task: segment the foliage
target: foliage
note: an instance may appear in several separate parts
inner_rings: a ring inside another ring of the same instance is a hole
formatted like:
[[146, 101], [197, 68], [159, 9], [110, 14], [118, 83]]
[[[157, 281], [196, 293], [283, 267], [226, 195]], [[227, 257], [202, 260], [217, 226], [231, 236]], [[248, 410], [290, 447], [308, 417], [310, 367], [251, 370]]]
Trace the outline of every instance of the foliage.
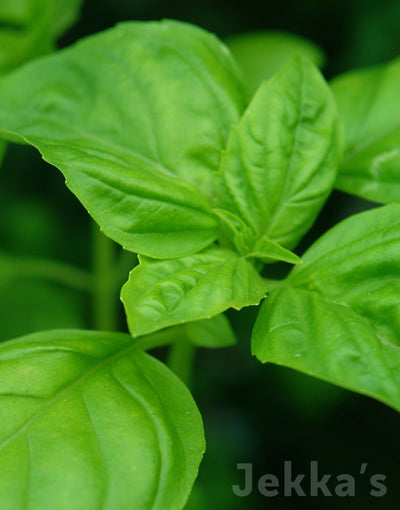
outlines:
[[[168, 20], [160, 22], [129, 22], [88, 38], [63, 51], [36, 60], [0, 79], [0, 135], [7, 141], [35, 146], [46, 161], [61, 170], [69, 187], [108, 237], [120, 244], [125, 251], [138, 254], [138, 260], [121, 292], [130, 334], [76, 330], [41, 332], [0, 345], [0, 413], [12, 417], [2, 422], [0, 451], [2, 508], [92, 508], [119, 509], [140, 508], [181, 509], [186, 503], [205, 447], [200, 414], [188, 390], [172, 371], [187, 381], [191, 353], [195, 347], [226, 347], [236, 342], [223, 311], [261, 304], [252, 335], [252, 352], [262, 362], [277, 363], [373, 397], [400, 411], [399, 239], [400, 207], [392, 203], [348, 218], [317, 239], [301, 258], [293, 251], [312, 226], [334, 187], [384, 202], [397, 201], [398, 137], [396, 91], [397, 61], [383, 67], [336, 78], [331, 88], [307, 54], [320, 55], [307, 45], [287, 63], [287, 38], [272, 40], [270, 70], [280, 69], [250, 97], [244, 77], [226, 46], [210, 33], [191, 25]], [[100, 325], [110, 329], [108, 304], [118, 280], [102, 237], [95, 279], [67, 268], [68, 279], [93, 292]], [[264, 267], [277, 261], [295, 265], [285, 279], [265, 279]], [[143, 351], [170, 345], [170, 369]], [[3, 258], [4, 281], [25, 266]], [[51, 36], [67, 23], [60, 19]], [[52, 271], [56, 281], [60, 280], [59, 265]]]

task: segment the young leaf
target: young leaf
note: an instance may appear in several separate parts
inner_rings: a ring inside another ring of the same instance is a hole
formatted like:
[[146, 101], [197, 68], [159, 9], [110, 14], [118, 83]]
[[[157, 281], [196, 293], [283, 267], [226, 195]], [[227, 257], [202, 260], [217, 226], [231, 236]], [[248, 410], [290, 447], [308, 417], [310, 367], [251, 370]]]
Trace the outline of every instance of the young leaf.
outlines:
[[138, 349], [129, 335], [79, 331], [71, 330], [35, 334], [2, 344], [0, 348], [0, 415], [4, 417], [0, 424], [0, 509], [63, 510], [112, 509], [175, 510], [183, 508], [192, 486], [205, 448], [201, 417], [188, 390], [163, 364]]
[[122, 289], [121, 297], [125, 307], [130, 332], [135, 337], [177, 324], [213, 317], [231, 307], [239, 309], [245, 306], [256, 305], [265, 296], [266, 288], [265, 283], [248, 260], [230, 251], [215, 247], [211, 247], [200, 253], [184, 258], [160, 261], [140, 257], [140, 264], [131, 272], [129, 280]]
[[345, 305], [330, 302], [315, 292], [294, 288], [280, 288], [274, 290], [262, 306], [253, 331], [252, 352], [263, 362], [270, 362], [289, 367], [357, 392], [373, 397], [400, 411], [400, 344], [399, 339], [394, 343], [385, 340], [369, 322]]
[[222, 206], [242, 218], [258, 237], [264, 236], [286, 248], [292, 248], [310, 227], [332, 189], [341, 155], [341, 127], [333, 97], [325, 81], [312, 64], [301, 58], [296, 58], [269, 81], [262, 85], [238, 125], [232, 128], [226, 151], [223, 156], [217, 180], [218, 189]]
[[400, 78], [400, 59], [396, 59], [391, 63], [373, 68], [350, 72], [333, 80], [332, 89], [337, 101], [339, 112], [344, 121], [345, 131], [345, 153], [336, 184], [338, 189], [381, 203], [396, 202], [400, 201], [400, 103], [398, 91], [398, 85]]
[[252, 229], [245, 224], [243, 220], [231, 212], [223, 209], [213, 209], [214, 213], [222, 220], [222, 227], [225, 227], [225, 238], [230, 240], [237, 251], [242, 255], [248, 258], [254, 258], [259, 259], [266, 263], [270, 263], [278, 261], [283, 261], [294, 264], [302, 262], [295, 254], [279, 245], [279, 244], [271, 240], [265, 235], [258, 239]]
[[[276, 289], [263, 306], [254, 331], [253, 340], [254, 353], [263, 361], [275, 361], [323, 378], [342, 386], [373, 396], [400, 410], [400, 400], [396, 392], [400, 391], [400, 268], [399, 264], [400, 248], [400, 205], [393, 204], [356, 215], [347, 219], [329, 231], [302, 256], [303, 264], [294, 268], [283, 284], [284, 290]], [[279, 354], [274, 345], [280, 341]], [[320, 364], [323, 355], [325, 365]], [[396, 391], [392, 387], [397, 380]], [[327, 368], [329, 358], [331, 367]]]
[[302, 56], [313, 62], [317, 66], [321, 68], [325, 61], [325, 56], [320, 48], [308, 40], [292, 34], [281, 32], [270, 32], [262, 31], [235, 35], [228, 38], [226, 42], [232, 53], [243, 70], [249, 86], [254, 93], [261, 84], [263, 80], [269, 79], [293, 58], [297, 56]]
[[267, 236], [263, 236], [254, 243], [251, 251], [246, 255], [249, 258], [256, 258], [268, 263], [279, 261], [283, 261], [292, 264], [297, 264], [301, 263], [301, 259], [295, 254], [289, 250], [284, 248], [277, 243], [273, 241]]
[[[195, 197], [194, 184], [206, 195], [211, 196], [214, 190], [213, 171], [218, 169], [221, 151], [226, 143], [231, 124], [238, 121], [246, 103], [239, 72], [227, 49], [215, 37], [201, 29], [178, 21], [126, 23], [82, 41], [69, 49], [30, 64], [0, 81], [0, 133], [11, 141], [25, 141], [37, 147], [47, 161], [62, 169], [68, 181], [68, 185], [108, 235], [129, 249], [158, 257], [174, 257], [162, 250], [151, 251], [136, 244], [136, 226], [146, 217], [150, 219], [145, 232], [157, 216], [165, 216], [168, 229], [162, 224], [156, 234], [162, 245], [175, 245], [175, 254], [180, 256], [197, 251], [215, 239], [215, 220], [206, 212], [207, 219], [200, 213], [199, 242], [184, 239], [193, 228], [192, 216], [185, 228], [181, 227], [188, 212], [177, 211], [176, 221], [172, 212], [177, 204], [167, 196], [175, 191], [181, 197], [186, 194], [185, 202], [199, 203], [201, 198]], [[149, 196], [149, 189], [142, 190], [143, 174], [148, 174], [151, 188], [159, 180], [159, 188], [166, 188], [166, 198]], [[170, 232], [175, 236], [180, 231], [180, 238], [170, 241]], [[208, 225], [203, 236], [204, 222]], [[184, 248], [179, 252], [181, 241]], [[132, 199], [136, 204], [132, 210]]]

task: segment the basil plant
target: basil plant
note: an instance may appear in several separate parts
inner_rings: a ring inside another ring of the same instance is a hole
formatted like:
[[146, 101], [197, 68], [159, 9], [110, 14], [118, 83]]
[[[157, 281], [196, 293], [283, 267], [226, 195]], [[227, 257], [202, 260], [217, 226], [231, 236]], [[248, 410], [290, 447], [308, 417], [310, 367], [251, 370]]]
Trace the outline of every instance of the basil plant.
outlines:
[[[55, 330], [35, 333], [0, 344], [0, 510], [35, 510], [178, 510], [186, 506], [205, 448], [202, 418], [185, 382], [192, 348], [228, 348], [236, 339], [224, 311], [252, 306], [259, 307], [253, 331], [248, 333], [249, 350], [260, 362], [279, 364], [372, 397], [400, 411], [400, 204], [400, 140], [398, 88], [400, 61], [340, 76], [329, 85], [313, 62], [304, 55], [295, 55], [253, 91], [227, 47], [209, 32], [188, 24], [168, 20], [159, 22], [127, 22], [83, 40], [66, 49], [32, 61], [0, 78], [0, 137], [6, 141], [34, 146], [46, 161], [61, 171], [68, 186], [106, 236], [139, 257], [121, 291], [129, 333], [117, 332], [106, 313], [110, 271], [99, 271], [95, 293], [99, 302], [99, 331]], [[387, 204], [350, 217], [330, 229], [304, 253], [296, 253], [296, 246], [313, 224], [334, 188]], [[280, 261], [292, 267], [284, 279], [265, 278], [265, 267]], [[170, 368], [146, 351], [168, 345], [174, 360]]]

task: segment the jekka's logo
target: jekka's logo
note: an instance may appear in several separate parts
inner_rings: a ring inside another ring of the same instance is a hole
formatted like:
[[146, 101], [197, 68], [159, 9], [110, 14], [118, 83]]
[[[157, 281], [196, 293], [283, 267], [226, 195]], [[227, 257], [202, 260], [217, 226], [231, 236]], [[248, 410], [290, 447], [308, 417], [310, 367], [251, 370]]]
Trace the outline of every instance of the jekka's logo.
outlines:
[[[273, 497], [282, 496], [289, 497], [298, 496], [303, 497], [307, 496], [346, 497], [352, 497], [356, 496], [356, 480], [355, 476], [348, 474], [339, 474], [335, 476], [331, 474], [319, 474], [318, 461], [310, 461], [310, 468], [308, 477], [305, 473], [296, 474], [293, 470], [292, 461], [284, 461], [283, 480], [280, 480], [275, 474], [264, 474], [257, 481], [256, 488], [261, 495], [267, 497]], [[239, 497], [245, 497], [251, 494], [254, 489], [253, 467], [251, 463], [237, 463], [237, 469], [244, 472], [244, 483], [241, 485], [233, 485], [232, 489], [235, 495]], [[370, 490], [369, 494], [374, 497], [383, 497], [387, 492], [387, 488], [385, 484], [386, 475], [382, 474], [367, 475], [367, 463], [362, 463], [360, 467], [360, 475], [364, 475], [369, 476]]]

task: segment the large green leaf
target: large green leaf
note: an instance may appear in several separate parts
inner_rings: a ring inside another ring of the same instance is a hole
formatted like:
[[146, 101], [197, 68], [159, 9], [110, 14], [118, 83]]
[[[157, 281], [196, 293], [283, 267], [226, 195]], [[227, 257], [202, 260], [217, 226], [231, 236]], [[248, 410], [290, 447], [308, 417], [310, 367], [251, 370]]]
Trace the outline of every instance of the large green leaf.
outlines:
[[261, 298], [265, 296], [266, 288], [265, 283], [248, 260], [230, 251], [215, 247], [211, 247], [200, 253], [183, 258], [161, 261], [140, 257], [140, 264], [131, 272], [129, 280], [122, 289], [121, 297], [125, 307], [130, 331], [133, 336], [138, 336], [177, 324], [213, 317], [231, 307], [239, 309], [245, 306], [258, 304]]
[[270, 362], [289, 367], [357, 392], [376, 398], [400, 411], [400, 342], [392, 343], [380, 337], [378, 332], [370, 323], [347, 306], [328, 301], [315, 292], [294, 288], [280, 288], [274, 290], [262, 306], [253, 331], [252, 352], [263, 362]]
[[303, 264], [294, 268], [287, 279], [269, 296], [262, 309], [254, 331], [253, 350], [262, 361], [272, 361], [302, 370], [340, 385], [375, 397], [400, 410], [400, 263], [400, 205], [393, 204], [356, 215], [344, 221], [328, 232], [308, 250], [302, 258]]
[[[221, 150], [225, 145], [231, 124], [238, 121], [246, 103], [239, 74], [228, 51], [214, 36], [194, 26], [171, 21], [145, 23], [127, 23], [82, 41], [71, 48], [30, 64], [0, 82], [0, 132], [10, 140], [27, 142], [37, 147], [47, 161], [59, 167], [66, 176], [68, 185], [108, 235], [128, 249], [152, 256], [167, 257], [192, 253], [211, 243], [215, 236], [216, 221], [206, 209], [206, 199], [196, 195], [195, 184], [207, 197], [213, 194], [213, 171], [218, 169]], [[196, 220], [198, 233], [193, 234]], [[168, 244], [171, 251], [164, 252]]]
[[196, 406], [186, 387], [160, 362], [138, 349], [130, 336], [121, 334], [77, 331], [71, 330], [35, 334], [2, 344], [0, 350], [0, 510], [7, 510], [81, 510], [132, 510], [178, 510], [183, 507], [193, 484], [204, 449], [202, 421]]
[[311, 63], [302, 58], [296, 58], [268, 82], [263, 83], [238, 125], [232, 128], [227, 147], [222, 159], [220, 172], [217, 177], [218, 187], [223, 206], [241, 218], [257, 237], [265, 236], [287, 248], [292, 248], [312, 224], [332, 189], [341, 155], [342, 132], [333, 97], [328, 86], [319, 72]]
[[[68, 146], [34, 141], [41, 150], [45, 159], [60, 168], [65, 175], [67, 184], [73, 190], [78, 190], [79, 199], [88, 207], [106, 235], [120, 243], [125, 249], [155, 257], [166, 258], [190, 254], [211, 244], [218, 235], [218, 223], [211, 211], [206, 200], [193, 185], [157, 172], [152, 165], [138, 159], [132, 157], [129, 164], [101, 150], [76, 147], [70, 142]], [[93, 204], [93, 210], [89, 204]]]
[[338, 189], [381, 203], [400, 202], [400, 99], [398, 95], [400, 75], [400, 58], [388, 64], [373, 68], [350, 72], [335, 79], [332, 83], [332, 89], [337, 101], [339, 112], [344, 120], [345, 130], [345, 153], [336, 184]]
[[234, 35], [228, 38], [226, 42], [237, 61], [243, 70], [247, 81], [252, 91], [255, 92], [263, 80], [271, 78], [277, 72], [293, 58], [297, 56], [302, 56], [307, 58], [320, 68], [324, 63], [325, 57], [321, 49], [311, 42], [296, 35], [282, 32], [270, 32], [262, 31]]
[[390, 341], [400, 344], [400, 205], [392, 204], [353, 216], [342, 222], [327, 233], [308, 250], [304, 256], [302, 267], [295, 268], [290, 275], [290, 283], [294, 286], [316, 291], [328, 299], [337, 302], [344, 303], [369, 320], [384, 333], [390, 337]]

